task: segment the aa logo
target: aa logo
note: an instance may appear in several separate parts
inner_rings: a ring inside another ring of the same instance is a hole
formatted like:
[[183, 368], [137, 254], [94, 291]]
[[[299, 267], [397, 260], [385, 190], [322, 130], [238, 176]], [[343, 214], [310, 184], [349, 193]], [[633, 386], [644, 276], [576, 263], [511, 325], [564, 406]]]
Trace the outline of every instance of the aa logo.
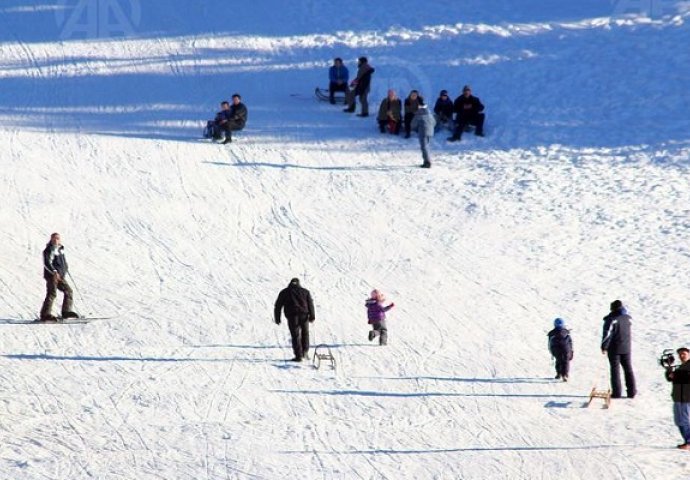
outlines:
[[106, 38], [120, 36], [129, 36], [134, 34], [141, 21], [141, 5], [139, 0], [57, 0], [60, 8], [56, 9], [56, 21], [61, 30], [60, 39], [85, 38], [89, 39], [96, 38]]

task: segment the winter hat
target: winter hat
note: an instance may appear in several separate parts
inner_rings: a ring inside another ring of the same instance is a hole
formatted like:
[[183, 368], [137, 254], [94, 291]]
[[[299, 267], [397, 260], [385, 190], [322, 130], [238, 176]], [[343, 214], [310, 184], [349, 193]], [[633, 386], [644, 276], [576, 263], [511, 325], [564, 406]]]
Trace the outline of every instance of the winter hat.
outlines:
[[614, 300], [610, 305], [610, 311], [613, 312], [623, 307], [623, 305], [621, 301], [619, 300]]
[[676, 351], [679, 355], [681, 352], [685, 352], [690, 353], [690, 349], [689, 349], [686, 347], [681, 347], [676, 350]]
[[463, 92], [466, 91], [471, 91], [471, 89], [470, 85], [465, 85], [463, 88]]
[[289, 285], [300, 286], [300, 282], [298, 278], [292, 278]]
[[447, 90], [441, 90], [440, 95], [441, 96], [447, 96], [448, 94]]
[[361, 57], [359, 57], [358, 61], [361, 63], [368, 63], [368, 61], [367, 57], [363, 56]]
[[556, 318], [554, 321], [554, 327], [557, 328], [563, 328], [565, 325], [565, 323], [563, 319], [561, 318]]

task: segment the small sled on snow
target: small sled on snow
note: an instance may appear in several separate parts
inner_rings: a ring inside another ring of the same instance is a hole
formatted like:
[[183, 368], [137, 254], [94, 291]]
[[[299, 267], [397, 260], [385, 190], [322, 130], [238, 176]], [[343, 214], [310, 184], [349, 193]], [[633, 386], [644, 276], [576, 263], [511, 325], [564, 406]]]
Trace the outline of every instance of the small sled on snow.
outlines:
[[[323, 89], [319, 87], [315, 87], [315, 94], [318, 99], [322, 101], [330, 101], [330, 94], [329, 89]], [[346, 98], [345, 92], [335, 92], [334, 98], [337, 103], [345, 104]]]
[[336, 368], [336, 360], [331, 351], [330, 347], [324, 344], [320, 344], [314, 348], [313, 362], [313, 366], [318, 370], [321, 366], [322, 362], [325, 362], [329, 364], [334, 371]]
[[604, 408], [610, 408], [611, 400], [611, 389], [603, 390], [597, 390], [596, 387], [593, 387], [589, 395], [589, 399], [586, 405], [588, 408], [592, 402], [596, 398], [601, 398], [604, 402]]

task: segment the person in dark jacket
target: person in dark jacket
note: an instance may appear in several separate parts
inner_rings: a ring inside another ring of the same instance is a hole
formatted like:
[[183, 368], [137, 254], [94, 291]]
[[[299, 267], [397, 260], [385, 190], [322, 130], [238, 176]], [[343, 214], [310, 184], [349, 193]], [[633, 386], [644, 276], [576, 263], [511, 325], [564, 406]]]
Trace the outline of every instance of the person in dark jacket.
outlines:
[[334, 58], [334, 64], [329, 69], [329, 99], [331, 104], [335, 104], [335, 92], [345, 92], [347, 95], [348, 89], [349, 71], [343, 63], [342, 58]]
[[384, 306], [385, 296], [377, 289], [373, 289], [370, 297], [365, 302], [365, 306], [367, 309], [367, 314], [368, 322], [371, 327], [368, 336], [369, 341], [373, 341], [376, 336], [379, 336], [379, 345], [383, 346], [387, 345], [387, 336], [386, 313], [396, 305], [391, 302], [388, 306]]
[[631, 319], [620, 300], [614, 300], [610, 306], [610, 313], [604, 319], [601, 352], [608, 355], [610, 366], [610, 371], [612, 394], [612, 398], [621, 398], [622, 394], [620, 375], [620, 367], [623, 367], [626, 386], [627, 398], [634, 398], [636, 394], [635, 378], [632, 367], [631, 358]]
[[356, 116], [364, 117], [368, 117], [368, 95], [370, 90], [371, 78], [376, 69], [370, 66], [366, 57], [360, 57], [358, 60], [358, 68], [356, 77], [350, 84], [351, 88], [347, 93], [347, 108], [344, 109], [345, 112], [351, 113], [355, 111], [356, 98], [359, 97], [361, 108], [361, 112]]
[[59, 233], [53, 233], [43, 252], [43, 276], [46, 282], [46, 296], [40, 312], [39, 319], [43, 321], [57, 321], [57, 317], [52, 315], [52, 306], [59, 290], [63, 292], [63, 300], [61, 312], [62, 318], [74, 318], [79, 316], [73, 310], [73, 292], [66, 280], [68, 272], [68, 266], [66, 258], [64, 254], [64, 247], [61, 243], [61, 238]]
[[287, 319], [290, 332], [294, 357], [291, 361], [301, 362], [304, 357], [308, 358], [309, 342], [309, 323], [315, 321], [315, 317], [313, 301], [309, 291], [301, 286], [298, 278], [292, 278], [287, 288], [280, 292], [275, 303], [274, 312], [274, 319], [276, 324], [280, 325], [281, 321], [281, 311], [283, 311]]
[[411, 127], [412, 119], [414, 118], [419, 106], [424, 104], [424, 99], [419, 94], [417, 90], [412, 90], [404, 102], [404, 116], [405, 134], [405, 138], [410, 138], [411, 134]]
[[548, 339], [548, 348], [555, 361], [556, 374], [555, 379], [561, 379], [566, 383], [569, 376], [569, 363], [573, 358], [573, 345], [569, 330], [565, 328], [565, 321], [559, 317], [554, 320], [554, 329], [547, 333]]
[[434, 106], [434, 113], [438, 129], [443, 126], [449, 127], [452, 131], [454, 130], [453, 125], [454, 104], [448, 95], [447, 90], [442, 90]]
[[390, 89], [388, 92], [387, 97], [383, 99], [380, 105], [377, 119], [381, 133], [385, 133], [387, 128], [389, 133], [395, 134], [395, 135], [399, 134], [401, 122], [402, 102], [397, 96], [394, 90]]
[[684, 442], [676, 447], [683, 450], [690, 450], [690, 350], [684, 346], [676, 350], [682, 363], [675, 369], [671, 366], [667, 367], [665, 374], [667, 380], [673, 383], [672, 392], [672, 396], [674, 404], [673, 410], [674, 414], [674, 422], [678, 427], [683, 438]]
[[219, 113], [216, 119], [219, 130], [225, 133], [225, 140], [221, 143], [226, 144], [232, 142], [232, 131], [242, 130], [246, 124], [248, 113], [246, 106], [241, 101], [241, 96], [235, 92], [232, 97], [232, 105], [229, 105], [227, 101], [221, 104], [222, 109]]
[[447, 141], [459, 141], [465, 128], [470, 125], [476, 126], [475, 135], [484, 137], [483, 129], [484, 127], [485, 115], [483, 112], [485, 107], [478, 98], [472, 95], [471, 87], [468, 85], [464, 85], [462, 94], [454, 102], [454, 110], [456, 115], [455, 124], [456, 124], [454, 134]]

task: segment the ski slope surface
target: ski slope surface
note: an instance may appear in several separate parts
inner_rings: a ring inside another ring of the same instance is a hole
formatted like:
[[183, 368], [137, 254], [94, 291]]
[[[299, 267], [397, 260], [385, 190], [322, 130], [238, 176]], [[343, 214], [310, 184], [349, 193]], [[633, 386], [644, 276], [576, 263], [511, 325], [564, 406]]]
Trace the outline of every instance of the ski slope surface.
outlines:
[[[493, 1], [193, 2], [182, 0], [3, 0], [0, 4], [0, 430], [0, 478], [7, 479], [685, 479], [690, 477], [690, 455], [674, 448], [682, 440], [673, 424], [670, 388], [657, 361], [662, 350], [690, 344], [690, 178], [690, 4], [686, 1]], [[404, 98], [414, 87], [432, 105], [442, 88], [457, 96], [466, 83], [487, 107], [486, 138], [465, 134], [460, 143], [446, 143], [447, 131], [432, 140], [432, 169], [423, 171], [417, 140], [379, 134], [374, 116], [389, 87]], [[634, 319], [633, 359], [639, 396], [584, 408], [591, 387], [608, 387], [608, 365], [599, 348], [603, 315], [619, 297]], [[115, 317], [82, 325], [17, 325], [36, 317], [45, 293], [40, 255], [52, 232], [62, 233], [78, 310], [82, 315]], [[325, 344], [337, 360], [337, 370], [293, 363], [287, 325], [272, 323], [274, 298], [292, 277], [299, 277], [316, 302], [311, 345]], [[314, 87], [327, 87], [327, 67], [340, 55], [354, 77], [357, 57], [365, 55], [374, 68], [369, 118], [360, 118], [313, 98]], [[249, 125], [227, 146], [200, 140], [203, 124], [237, 91], [249, 109]], [[555, 317], [564, 317], [576, 344], [570, 382], [557, 382], [545, 339]], [[396, 305], [388, 314], [389, 344], [383, 348], [369, 341], [364, 300], [377, 287]]]

